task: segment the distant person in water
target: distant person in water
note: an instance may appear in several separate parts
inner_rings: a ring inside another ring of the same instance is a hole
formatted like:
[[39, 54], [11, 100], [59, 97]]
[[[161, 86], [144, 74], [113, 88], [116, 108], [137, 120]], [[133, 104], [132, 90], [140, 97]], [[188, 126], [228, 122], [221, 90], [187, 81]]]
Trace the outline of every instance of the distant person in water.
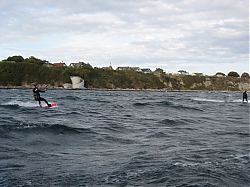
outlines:
[[49, 107], [52, 105], [48, 103], [47, 100], [43, 99], [45, 98], [40, 97], [40, 92], [44, 92], [48, 90], [46, 89], [40, 90], [37, 85], [38, 84], [34, 84], [33, 93], [34, 99], [39, 102], [40, 107], [42, 107], [41, 102], [42, 101], [44, 101], [48, 106]]
[[244, 93], [243, 91], [243, 103], [244, 101], [245, 99], [247, 103], [248, 102], [248, 98], [246, 90]]

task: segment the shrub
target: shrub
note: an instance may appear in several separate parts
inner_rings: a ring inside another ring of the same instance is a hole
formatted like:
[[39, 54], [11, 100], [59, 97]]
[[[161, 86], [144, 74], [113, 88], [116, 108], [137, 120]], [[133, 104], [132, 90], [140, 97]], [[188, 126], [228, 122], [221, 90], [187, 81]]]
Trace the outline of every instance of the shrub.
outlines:
[[231, 77], [240, 77], [240, 75], [236, 72], [232, 71], [228, 73], [228, 76]]

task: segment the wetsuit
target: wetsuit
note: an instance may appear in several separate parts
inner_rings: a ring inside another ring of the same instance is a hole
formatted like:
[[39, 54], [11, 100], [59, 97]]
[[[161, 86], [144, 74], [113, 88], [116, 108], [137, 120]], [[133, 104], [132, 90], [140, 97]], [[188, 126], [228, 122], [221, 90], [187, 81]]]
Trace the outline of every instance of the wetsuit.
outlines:
[[246, 91], [243, 93], [243, 103], [244, 101], [245, 99], [248, 103], [248, 97]]
[[44, 98], [40, 97], [40, 92], [46, 92], [42, 90], [39, 90], [36, 86], [33, 90], [33, 95], [35, 100], [38, 101], [40, 106], [41, 106], [41, 101], [44, 101], [49, 107], [50, 105]]

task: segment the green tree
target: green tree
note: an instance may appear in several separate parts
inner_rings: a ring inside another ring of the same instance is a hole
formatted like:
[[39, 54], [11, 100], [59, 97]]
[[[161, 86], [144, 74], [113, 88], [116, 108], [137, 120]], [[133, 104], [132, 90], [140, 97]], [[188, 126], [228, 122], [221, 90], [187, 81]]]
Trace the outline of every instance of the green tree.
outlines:
[[243, 74], [242, 72], [241, 78], [249, 78], [249, 74], [245, 72]]
[[187, 71], [183, 70], [179, 70], [178, 73], [185, 75], [189, 74], [188, 73]]
[[236, 72], [232, 71], [228, 73], [228, 76], [231, 77], [240, 77], [240, 75]]
[[214, 75], [217, 76], [224, 76], [222, 77], [227, 76], [225, 74], [221, 72], [218, 72]]
[[25, 59], [25, 62], [28, 63], [42, 65], [48, 63], [48, 61], [43, 60], [33, 57], [35, 56], [30, 56], [30, 57]]
[[5, 60], [8, 61], [21, 62], [25, 61], [23, 60], [25, 59], [21, 56], [11, 56], [13, 57], [9, 57]]

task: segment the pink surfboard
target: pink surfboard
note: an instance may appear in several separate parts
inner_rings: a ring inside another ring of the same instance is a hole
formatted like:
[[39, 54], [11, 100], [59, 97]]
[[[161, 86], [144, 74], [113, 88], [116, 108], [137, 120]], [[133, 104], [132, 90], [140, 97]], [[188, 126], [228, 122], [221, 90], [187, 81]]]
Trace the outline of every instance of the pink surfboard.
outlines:
[[43, 108], [53, 108], [58, 106], [57, 103], [51, 103], [50, 102], [51, 106], [46, 106]]

